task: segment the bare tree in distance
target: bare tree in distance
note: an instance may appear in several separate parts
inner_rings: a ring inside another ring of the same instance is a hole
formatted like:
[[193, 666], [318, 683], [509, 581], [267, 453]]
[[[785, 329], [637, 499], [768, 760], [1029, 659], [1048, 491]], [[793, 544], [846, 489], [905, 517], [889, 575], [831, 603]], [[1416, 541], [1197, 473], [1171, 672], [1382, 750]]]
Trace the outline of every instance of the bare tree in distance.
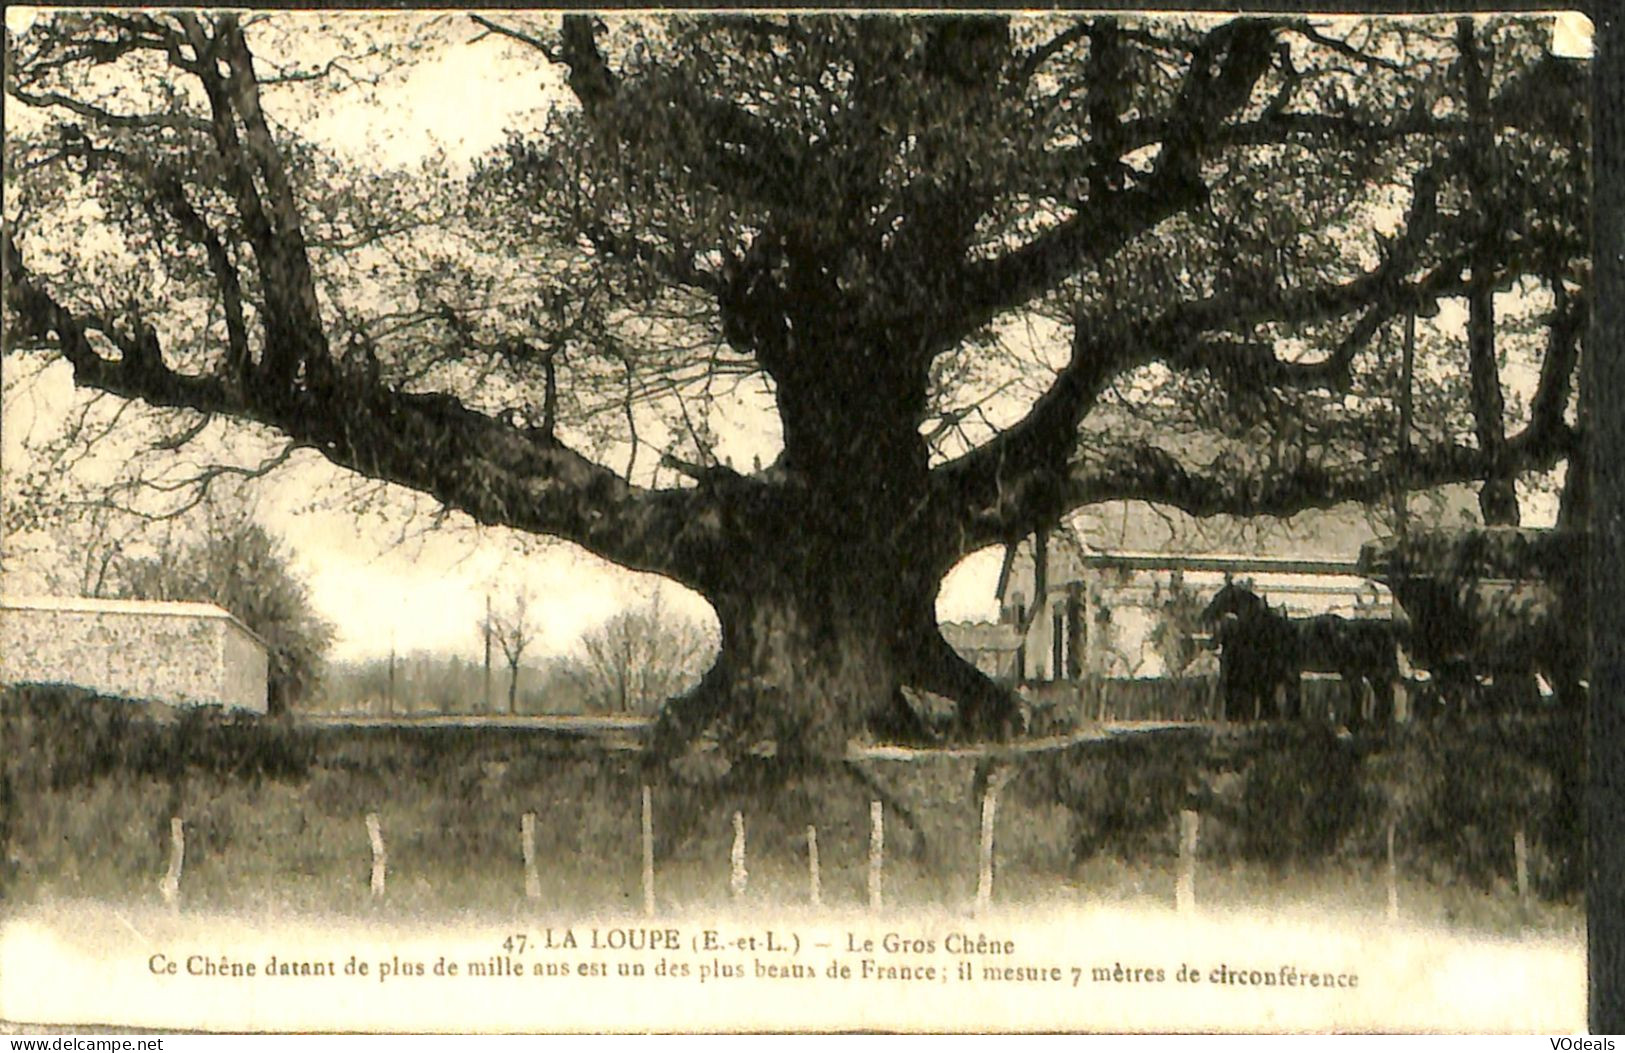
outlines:
[[[1552, 51], [1550, 18], [1412, 19], [631, 13], [476, 16], [485, 46], [534, 62], [568, 97], [519, 125], [469, 178], [342, 157], [303, 134], [307, 117], [387, 64], [417, 61], [407, 22], [369, 16], [62, 11], [7, 36], [6, 353], [64, 359], [78, 386], [166, 412], [155, 446], [181, 456], [197, 431], [232, 425], [259, 443], [245, 475], [303, 455], [422, 494], [472, 522], [565, 539], [614, 564], [678, 581], [710, 601], [722, 629], [719, 655], [699, 685], [662, 706], [654, 749], [669, 758], [709, 731], [741, 757], [770, 740], [783, 770], [844, 759], [854, 738], [932, 741], [910, 692], [952, 699], [960, 738], [1002, 738], [1020, 725], [1019, 700], [951, 650], [935, 619], [941, 579], [961, 560], [1108, 501], [1140, 500], [1198, 515], [1285, 516], [1455, 483], [1492, 482], [1484, 515], [1513, 520], [1506, 485], [1575, 457], [1585, 440], [1573, 383], [1590, 299], [1586, 68]], [[748, 473], [720, 455], [717, 427], [730, 400], [763, 406], [777, 445]], [[1401, 442], [1396, 331], [1418, 317], [1413, 427]]]
[[542, 629], [534, 614], [529, 590], [521, 589], [508, 596], [501, 604], [489, 607], [487, 617], [480, 626], [487, 640], [495, 642], [507, 663], [510, 675], [508, 689], [507, 711], [511, 715], [516, 712], [519, 677], [523, 655], [541, 633]]
[[580, 655], [572, 670], [582, 684], [590, 707], [625, 714], [653, 715], [666, 700], [696, 684], [717, 647], [713, 636], [700, 623], [668, 609], [658, 589], [648, 603], [620, 612], [583, 636]]

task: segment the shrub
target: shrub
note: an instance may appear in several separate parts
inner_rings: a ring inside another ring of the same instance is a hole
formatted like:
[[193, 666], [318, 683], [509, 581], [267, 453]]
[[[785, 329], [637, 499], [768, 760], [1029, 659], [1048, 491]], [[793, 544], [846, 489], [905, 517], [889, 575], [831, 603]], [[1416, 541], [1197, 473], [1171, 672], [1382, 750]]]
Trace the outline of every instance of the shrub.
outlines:
[[314, 757], [313, 733], [284, 722], [210, 706], [171, 711], [157, 705], [98, 695], [82, 688], [56, 684], [25, 684], [0, 690], [0, 736], [7, 744], [2, 771], [18, 787], [46, 787], [59, 790], [91, 782], [114, 771], [141, 776], [176, 777], [189, 772], [253, 780], [265, 778], [295, 779], [304, 777]]

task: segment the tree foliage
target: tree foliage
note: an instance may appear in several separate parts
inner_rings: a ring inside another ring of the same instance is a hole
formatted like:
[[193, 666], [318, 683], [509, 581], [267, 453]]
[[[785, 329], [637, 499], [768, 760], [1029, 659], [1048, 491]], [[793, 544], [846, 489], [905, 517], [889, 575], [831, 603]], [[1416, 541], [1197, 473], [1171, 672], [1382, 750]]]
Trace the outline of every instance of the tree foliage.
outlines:
[[121, 598], [214, 603], [232, 613], [265, 641], [268, 651], [268, 703], [272, 714], [286, 711], [314, 692], [335, 629], [313, 609], [308, 589], [291, 564], [285, 548], [261, 527], [247, 518], [216, 517], [203, 537], [191, 540], [167, 539], [152, 556], [119, 556], [112, 562], [110, 591]]
[[[723, 628], [719, 659], [698, 688], [662, 711], [662, 749], [718, 724], [741, 745], [772, 738], [787, 756], [839, 756], [852, 734], [925, 735], [902, 686], [954, 698], [966, 733], [993, 734], [1015, 722], [1014, 699], [952, 653], [936, 628], [932, 603], [942, 576], [961, 558], [1108, 499], [1143, 499], [1196, 514], [1283, 515], [1452, 482], [1509, 478], [1558, 463], [1582, 441], [1571, 389], [1588, 300], [1584, 70], [1550, 53], [1548, 19], [1377, 20], [825, 15], [477, 17], [485, 48], [512, 47], [560, 85], [559, 99], [463, 181], [345, 161], [300, 133], [301, 106], [399, 55], [379, 45], [405, 23], [232, 15], [58, 12], [7, 38], [7, 92], [22, 116], [8, 142], [5, 254], [8, 349], [62, 355], [79, 385], [175, 411], [178, 448], [196, 420], [239, 420], [365, 476], [412, 488], [477, 521], [568, 539], [620, 565], [670, 576], [707, 596]], [[728, 408], [747, 402], [770, 413], [776, 446], [750, 471], [729, 463], [720, 441]], [[1406, 316], [1421, 315], [1411, 432], [1400, 435], [1397, 334]], [[1522, 322], [1484, 327], [1502, 299]]]

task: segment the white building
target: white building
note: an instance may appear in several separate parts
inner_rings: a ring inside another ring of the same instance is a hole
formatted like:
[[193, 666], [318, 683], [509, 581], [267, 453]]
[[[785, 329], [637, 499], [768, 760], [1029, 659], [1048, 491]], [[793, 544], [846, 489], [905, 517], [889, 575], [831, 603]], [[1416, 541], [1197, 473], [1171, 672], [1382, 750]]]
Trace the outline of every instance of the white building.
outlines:
[[1216, 553], [1197, 555], [1142, 551], [1091, 551], [1068, 530], [1027, 538], [1008, 551], [997, 588], [1001, 622], [1018, 630], [1015, 679], [1020, 682], [1075, 681], [1089, 676], [1144, 679], [1216, 672], [1215, 656], [1206, 652], [1190, 655], [1190, 664], [1179, 670], [1168, 669], [1169, 640], [1159, 638], [1159, 630], [1176, 610], [1188, 617], [1212, 599], [1228, 576], [1246, 583], [1273, 606], [1294, 618], [1329, 613], [1358, 617], [1391, 617], [1393, 603], [1386, 588], [1356, 573], [1353, 561], [1317, 556], [1268, 556]]
[[258, 713], [267, 712], [268, 647], [263, 640], [223, 608], [203, 603], [61, 598], [0, 597], [0, 683], [65, 683], [107, 694], [180, 706], [215, 704]]

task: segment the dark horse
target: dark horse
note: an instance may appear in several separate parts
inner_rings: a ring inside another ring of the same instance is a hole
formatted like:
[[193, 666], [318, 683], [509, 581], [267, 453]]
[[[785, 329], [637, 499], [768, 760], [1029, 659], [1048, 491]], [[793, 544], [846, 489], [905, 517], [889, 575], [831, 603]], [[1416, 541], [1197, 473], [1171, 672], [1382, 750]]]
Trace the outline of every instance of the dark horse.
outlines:
[[[1220, 684], [1225, 718], [1251, 721], [1273, 714], [1278, 708], [1289, 716], [1296, 716], [1301, 708], [1301, 672], [1298, 635], [1288, 619], [1272, 610], [1264, 600], [1242, 586], [1227, 582], [1201, 614], [1200, 622], [1210, 630], [1220, 650]], [[1277, 707], [1276, 693], [1284, 695], [1284, 705]]]
[[1300, 638], [1300, 660], [1305, 671], [1335, 672], [1349, 689], [1349, 727], [1361, 726], [1367, 718], [1365, 703], [1368, 687], [1371, 703], [1369, 718], [1379, 728], [1391, 722], [1393, 716], [1395, 687], [1400, 675], [1396, 632], [1392, 620], [1379, 618], [1346, 618], [1332, 613], [1293, 621]]
[[1386, 619], [1346, 618], [1331, 613], [1297, 620], [1271, 609], [1266, 601], [1244, 586], [1227, 582], [1202, 614], [1203, 623], [1215, 627], [1215, 637], [1221, 647], [1221, 684], [1227, 715], [1252, 720], [1264, 715], [1278, 690], [1285, 696], [1280, 715], [1293, 719], [1301, 714], [1301, 674], [1306, 671], [1336, 673], [1347, 687], [1349, 696], [1349, 725], [1356, 728], [1365, 722], [1365, 689], [1369, 686], [1372, 699], [1371, 719], [1380, 726], [1391, 720], [1395, 685], [1399, 675], [1397, 641], [1392, 623]]

